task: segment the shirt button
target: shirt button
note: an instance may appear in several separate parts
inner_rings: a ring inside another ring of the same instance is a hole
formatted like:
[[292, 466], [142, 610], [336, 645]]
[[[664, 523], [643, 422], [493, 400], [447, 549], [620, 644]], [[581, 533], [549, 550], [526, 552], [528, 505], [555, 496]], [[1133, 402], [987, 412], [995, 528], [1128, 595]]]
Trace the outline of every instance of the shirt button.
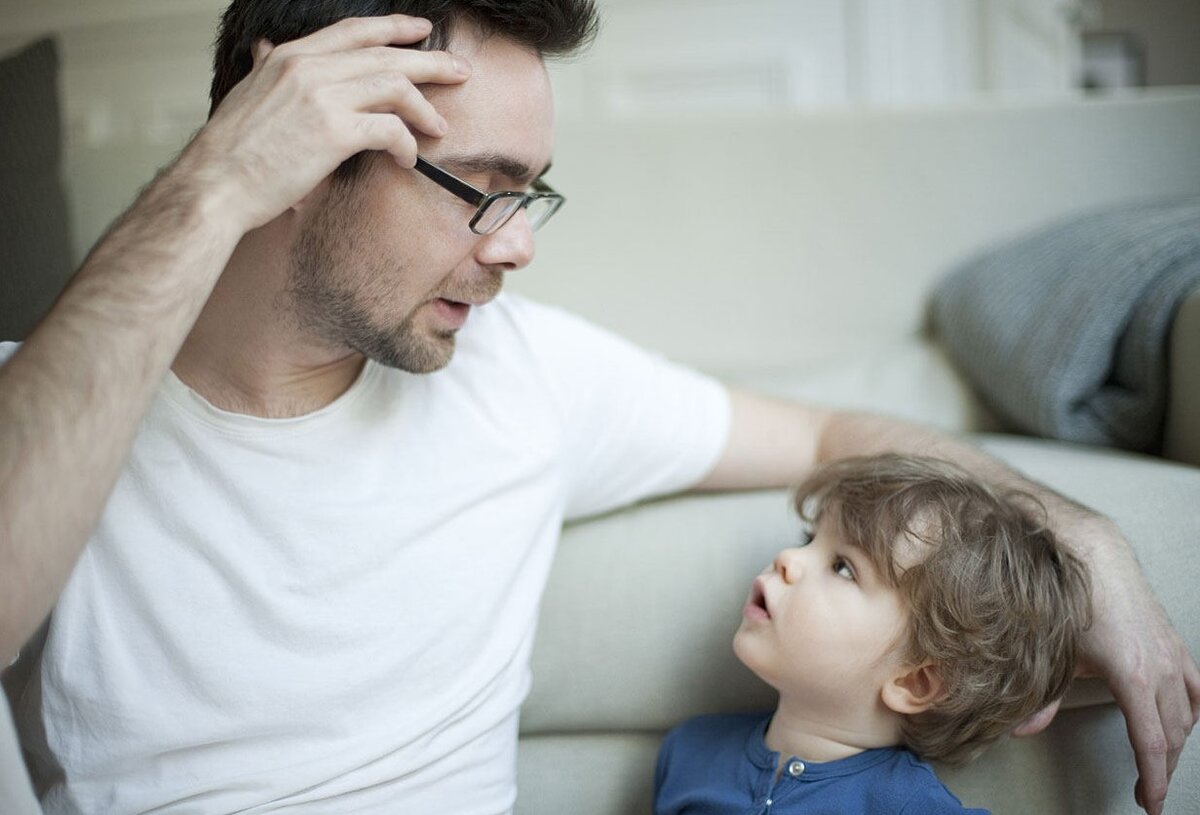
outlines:
[[788, 774], [792, 777], [797, 777], [804, 773], [806, 768], [803, 762], [797, 760], [793, 760], [788, 764], [787, 769]]

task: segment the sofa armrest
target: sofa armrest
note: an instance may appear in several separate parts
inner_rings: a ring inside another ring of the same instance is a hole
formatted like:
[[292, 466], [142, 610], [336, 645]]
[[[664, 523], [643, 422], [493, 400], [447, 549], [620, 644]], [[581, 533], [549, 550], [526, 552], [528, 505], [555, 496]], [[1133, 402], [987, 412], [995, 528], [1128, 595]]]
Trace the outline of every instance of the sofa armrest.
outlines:
[[1200, 288], [1185, 299], [1174, 321], [1170, 337], [1169, 354], [1169, 388], [1163, 453], [1166, 457], [1200, 467]]

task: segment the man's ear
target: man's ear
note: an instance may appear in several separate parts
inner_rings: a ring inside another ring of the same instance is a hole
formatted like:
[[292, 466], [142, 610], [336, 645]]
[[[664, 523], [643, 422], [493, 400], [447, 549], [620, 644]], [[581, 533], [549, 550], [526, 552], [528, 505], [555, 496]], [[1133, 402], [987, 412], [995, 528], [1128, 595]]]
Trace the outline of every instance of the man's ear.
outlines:
[[290, 211], [298, 213], [302, 213], [310, 208], [323, 202], [329, 193], [332, 182], [332, 175], [324, 179], [312, 190], [290, 207]]
[[882, 690], [881, 694], [884, 704], [894, 712], [905, 715], [910, 715], [926, 711], [943, 696], [944, 686], [940, 671], [935, 664], [927, 662], [917, 666], [906, 666], [902, 668], [887, 681]]

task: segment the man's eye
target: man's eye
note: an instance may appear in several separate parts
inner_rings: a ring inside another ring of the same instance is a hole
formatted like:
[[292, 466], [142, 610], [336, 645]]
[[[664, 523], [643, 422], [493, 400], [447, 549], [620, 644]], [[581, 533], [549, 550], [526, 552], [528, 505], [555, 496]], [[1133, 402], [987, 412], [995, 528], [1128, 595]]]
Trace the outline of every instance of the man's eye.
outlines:
[[849, 562], [845, 558], [837, 557], [833, 563], [833, 570], [839, 576], [851, 580], [855, 580], [856, 578], [853, 568]]

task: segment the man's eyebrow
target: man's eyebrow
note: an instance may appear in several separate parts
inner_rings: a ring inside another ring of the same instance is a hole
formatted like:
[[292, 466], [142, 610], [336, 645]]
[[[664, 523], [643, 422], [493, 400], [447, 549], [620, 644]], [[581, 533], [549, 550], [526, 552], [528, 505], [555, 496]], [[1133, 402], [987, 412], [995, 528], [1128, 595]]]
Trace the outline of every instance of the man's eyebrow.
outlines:
[[545, 175], [552, 165], [548, 163], [539, 171], [535, 171], [526, 163], [512, 157], [494, 153], [465, 154], [440, 157], [434, 162], [456, 173], [491, 175], [498, 175], [511, 181], [520, 186], [526, 186]]

